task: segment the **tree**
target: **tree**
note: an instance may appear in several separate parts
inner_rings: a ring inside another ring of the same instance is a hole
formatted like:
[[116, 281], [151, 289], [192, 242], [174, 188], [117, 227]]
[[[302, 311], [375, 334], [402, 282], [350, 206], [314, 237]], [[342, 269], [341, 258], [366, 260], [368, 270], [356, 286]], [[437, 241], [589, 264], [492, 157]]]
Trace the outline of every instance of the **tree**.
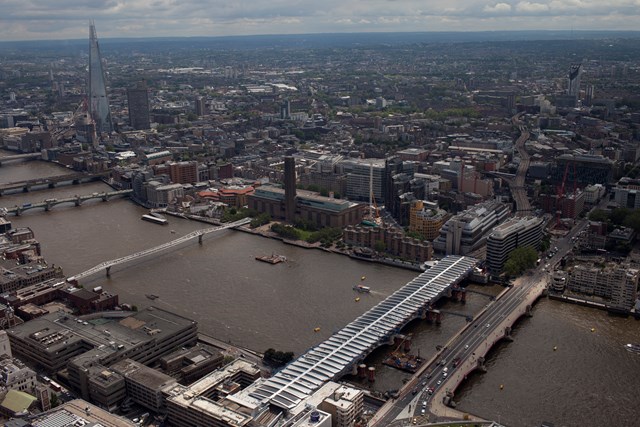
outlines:
[[56, 393], [52, 393], [50, 399], [50, 403], [52, 408], [59, 406], [60, 402], [57, 394]]
[[627, 215], [623, 221], [623, 225], [626, 227], [632, 228], [636, 233], [640, 232], [640, 210], [633, 210]]
[[386, 248], [384, 241], [380, 240], [376, 240], [376, 241], [374, 245], [374, 250], [378, 252], [384, 252]]
[[592, 221], [607, 222], [609, 218], [607, 212], [601, 209], [595, 209], [594, 211], [590, 213], [588, 217], [590, 221]]
[[516, 249], [511, 252], [504, 266], [504, 272], [509, 276], [515, 276], [519, 275], [526, 270], [535, 266], [538, 258], [538, 252], [533, 248], [528, 246], [526, 247], [521, 247]]

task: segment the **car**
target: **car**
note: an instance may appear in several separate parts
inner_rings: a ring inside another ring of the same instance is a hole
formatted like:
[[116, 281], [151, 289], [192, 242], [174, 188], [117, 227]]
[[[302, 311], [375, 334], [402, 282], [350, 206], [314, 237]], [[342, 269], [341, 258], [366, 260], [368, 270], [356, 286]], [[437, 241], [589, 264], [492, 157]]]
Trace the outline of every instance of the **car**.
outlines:
[[426, 409], [424, 408], [422, 408], [421, 411], [421, 415], [424, 415], [426, 413]]
[[424, 381], [422, 384], [423, 388], [424, 387], [427, 385], [427, 381]]
[[434, 388], [429, 388], [427, 391], [429, 395], [433, 394], [434, 390]]
[[442, 381], [440, 380], [438, 380], [437, 383], [438, 386], [442, 384]]
[[468, 343], [467, 345], [464, 346], [464, 349], [468, 349], [469, 347]]
[[444, 374], [443, 372], [443, 376], [445, 379], [448, 375], [448, 374], [446, 371]]
[[422, 403], [422, 406], [425, 407], [427, 406], [427, 402], [425, 399]]

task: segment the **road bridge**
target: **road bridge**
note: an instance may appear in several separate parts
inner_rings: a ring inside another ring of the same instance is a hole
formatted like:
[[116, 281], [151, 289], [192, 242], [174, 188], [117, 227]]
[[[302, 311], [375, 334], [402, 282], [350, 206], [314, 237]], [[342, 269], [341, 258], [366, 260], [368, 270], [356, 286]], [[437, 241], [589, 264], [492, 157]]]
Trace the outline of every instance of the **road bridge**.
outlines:
[[470, 274], [477, 263], [477, 259], [460, 256], [447, 256], [434, 267], [421, 274], [326, 340], [299, 357], [276, 374], [250, 391], [249, 395], [289, 411], [327, 382], [350, 372], [374, 349], [391, 341], [396, 334], [413, 319], [426, 316], [432, 305], [452, 287], [458, 284]]
[[24, 192], [28, 192], [36, 189], [37, 188], [55, 188], [56, 186], [64, 183], [77, 184], [84, 182], [99, 180], [110, 175], [110, 171], [106, 171], [99, 173], [87, 173], [79, 172], [68, 174], [44, 178], [40, 178], [22, 181], [6, 183], [0, 184], [0, 196], [11, 190], [18, 190]]
[[0, 214], [4, 215], [9, 214], [13, 214], [16, 216], [20, 216], [25, 211], [33, 209], [45, 209], [43, 210], [48, 211], [54, 206], [67, 203], [72, 203], [76, 206], [81, 206], [84, 201], [95, 199], [99, 199], [103, 201], [107, 201], [114, 197], [131, 195], [132, 189], [115, 191], [95, 193], [88, 195], [77, 195], [72, 197], [59, 199], [47, 199], [42, 202], [36, 203], [29, 203], [18, 206], [1, 208]]
[[67, 281], [71, 282], [80, 280], [102, 271], [106, 271], [108, 277], [111, 269], [114, 266], [134, 261], [144, 257], [170, 249], [189, 241], [197, 237], [199, 242], [202, 243], [204, 235], [227, 229], [234, 228], [251, 223], [251, 218], [245, 218], [234, 222], [215, 227], [197, 230], [178, 238], [163, 244], [128, 255], [123, 257], [103, 262], [85, 271], [68, 278]]
[[0, 157], [0, 166], [7, 162], [13, 161], [26, 160], [30, 160], [41, 159], [42, 155], [39, 153], [24, 153], [26, 154], [22, 154], [12, 155]]

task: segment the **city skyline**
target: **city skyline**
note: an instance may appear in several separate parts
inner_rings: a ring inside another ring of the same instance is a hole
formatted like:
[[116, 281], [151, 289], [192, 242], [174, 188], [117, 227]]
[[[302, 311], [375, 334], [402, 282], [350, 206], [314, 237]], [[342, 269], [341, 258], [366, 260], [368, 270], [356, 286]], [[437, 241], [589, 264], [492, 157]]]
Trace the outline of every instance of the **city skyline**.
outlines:
[[199, 0], [189, 0], [176, 4], [169, 0], [161, 0], [151, 3], [138, 0], [89, 2], [85, 0], [68, 0], [52, 3], [31, 0], [23, 1], [9, 0], [4, 4], [0, 25], [0, 41], [76, 39], [85, 32], [89, 19], [94, 19], [101, 30], [101, 38], [130, 37], [224, 36], [243, 35], [331, 33], [388, 32], [493, 31], [532, 30], [636, 30], [640, 11], [639, 0], [614, 0], [606, 4], [589, 0], [479, 1], [439, 1], [426, 3], [413, 0], [374, 0], [366, 2], [345, 1], [313, 2], [292, 1], [260, 2], [203, 2]]

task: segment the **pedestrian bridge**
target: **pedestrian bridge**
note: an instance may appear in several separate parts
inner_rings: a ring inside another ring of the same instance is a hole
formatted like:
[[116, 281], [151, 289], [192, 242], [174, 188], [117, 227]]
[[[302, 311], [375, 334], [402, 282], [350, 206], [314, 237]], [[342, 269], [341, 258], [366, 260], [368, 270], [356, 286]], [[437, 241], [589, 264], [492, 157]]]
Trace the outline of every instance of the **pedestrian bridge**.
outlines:
[[434, 267], [421, 274], [339, 331], [322, 343], [309, 350], [272, 377], [256, 386], [250, 393], [252, 397], [287, 410], [291, 410], [327, 382], [348, 373], [373, 350], [383, 344], [388, 343], [390, 339], [412, 320], [419, 317], [425, 317], [432, 304], [471, 273], [477, 262], [474, 258], [459, 256], [447, 256]]
[[201, 244], [203, 236], [208, 234], [227, 229], [245, 225], [251, 222], [251, 218], [245, 218], [240, 220], [218, 226], [194, 231], [186, 235], [163, 244], [122, 257], [115, 259], [103, 262], [87, 270], [67, 279], [68, 282], [77, 281], [102, 271], [106, 271], [109, 276], [111, 267], [121, 264], [134, 261], [152, 254], [158, 253], [182, 244], [197, 237]]

